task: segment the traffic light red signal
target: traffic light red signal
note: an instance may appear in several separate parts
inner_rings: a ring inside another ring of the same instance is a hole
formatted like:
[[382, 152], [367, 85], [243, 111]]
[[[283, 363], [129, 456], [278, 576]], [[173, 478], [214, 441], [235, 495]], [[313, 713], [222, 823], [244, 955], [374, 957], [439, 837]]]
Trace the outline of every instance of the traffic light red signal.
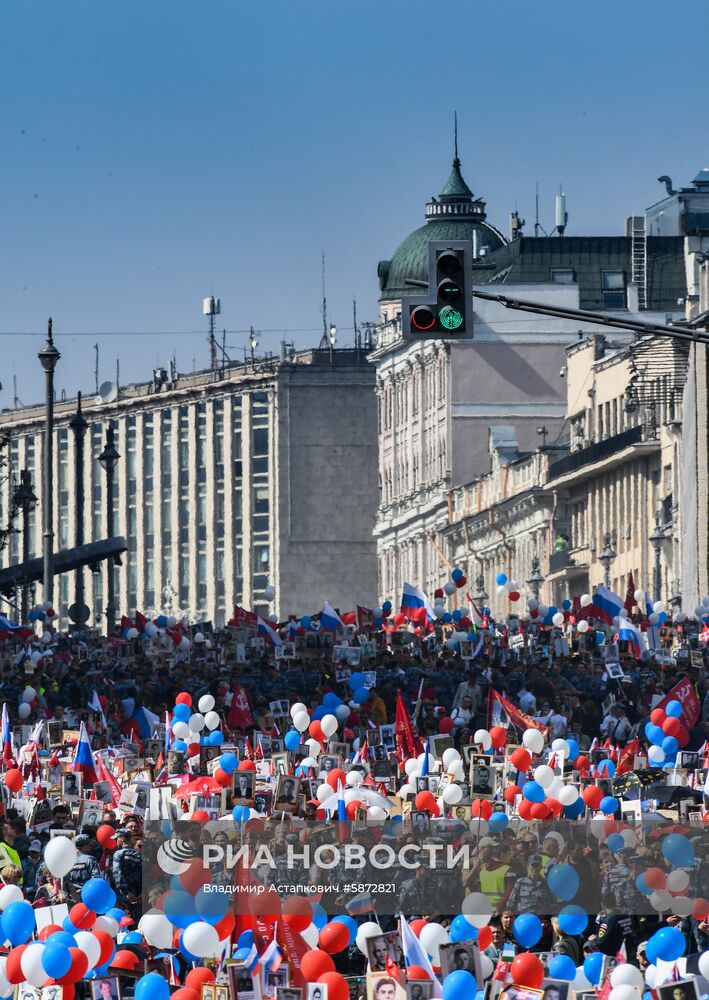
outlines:
[[470, 241], [430, 241], [429, 246], [428, 295], [407, 296], [402, 302], [402, 326], [404, 338], [411, 339], [472, 336], [472, 306], [471, 283], [472, 245]]

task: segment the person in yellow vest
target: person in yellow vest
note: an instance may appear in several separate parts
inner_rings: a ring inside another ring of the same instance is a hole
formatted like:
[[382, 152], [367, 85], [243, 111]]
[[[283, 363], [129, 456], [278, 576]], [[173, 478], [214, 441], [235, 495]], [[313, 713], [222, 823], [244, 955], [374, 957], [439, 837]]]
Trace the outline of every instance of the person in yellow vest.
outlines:
[[507, 895], [511, 884], [514, 880], [514, 875], [509, 864], [500, 856], [502, 845], [493, 844], [484, 845], [482, 853], [481, 861], [477, 876], [480, 891], [487, 897], [494, 909], [498, 908]]
[[3, 822], [3, 836], [0, 842], [0, 870], [8, 866], [16, 866], [20, 871], [19, 883], [22, 884], [22, 862], [18, 851], [13, 846], [17, 836], [17, 832], [10, 822]]

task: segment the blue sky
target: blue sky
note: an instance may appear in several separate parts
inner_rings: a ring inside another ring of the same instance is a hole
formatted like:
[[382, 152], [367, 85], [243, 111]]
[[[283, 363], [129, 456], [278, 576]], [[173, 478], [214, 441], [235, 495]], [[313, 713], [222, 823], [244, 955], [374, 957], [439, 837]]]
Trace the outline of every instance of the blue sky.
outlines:
[[[145, 378], [175, 353], [182, 372], [209, 363], [201, 299], [212, 292], [222, 297], [221, 327], [312, 330], [286, 335], [302, 348], [319, 339], [321, 251], [326, 250], [328, 310], [347, 341], [355, 295], [360, 319], [377, 318], [377, 266], [423, 218], [424, 203], [448, 177], [452, 148], [452, 113], [457, 108], [464, 175], [476, 194], [487, 199], [489, 220], [507, 233], [509, 212], [516, 206], [533, 230], [535, 182], [540, 183], [541, 223], [553, 226], [553, 199], [561, 180], [567, 195], [570, 235], [622, 233], [625, 218], [661, 197], [660, 173], [684, 185], [709, 161], [705, 50], [709, 10], [704, 2], [537, 0], [451, 0], [443, 6], [430, 0], [264, 0], [252, 5], [239, 0], [7, 1], [0, 12], [0, 48], [3, 101], [0, 117], [0, 334], [43, 331], [51, 313], [63, 358], [57, 370], [58, 388], [92, 390], [95, 337], [74, 335], [134, 330], [141, 336], [100, 336], [100, 379], [111, 377], [119, 356], [122, 382]], [[18, 375], [18, 395], [26, 404], [41, 398], [40, 337], [0, 336], [0, 406], [12, 405], [12, 374]], [[248, 338], [235, 332], [226, 339], [238, 356]], [[281, 333], [262, 335], [261, 346], [276, 350]]]

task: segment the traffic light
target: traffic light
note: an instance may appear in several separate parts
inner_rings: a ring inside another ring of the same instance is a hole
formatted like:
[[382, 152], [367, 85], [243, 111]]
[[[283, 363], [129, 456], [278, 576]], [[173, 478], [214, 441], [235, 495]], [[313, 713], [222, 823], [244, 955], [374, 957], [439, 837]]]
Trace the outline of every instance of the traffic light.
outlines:
[[472, 265], [472, 241], [429, 241], [428, 294], [405, 297], [402, 302], [402, 326], [403, 336], [408, 339], [446, 338], [450, 339], [469, 338], [473, 336], [471, 273]]

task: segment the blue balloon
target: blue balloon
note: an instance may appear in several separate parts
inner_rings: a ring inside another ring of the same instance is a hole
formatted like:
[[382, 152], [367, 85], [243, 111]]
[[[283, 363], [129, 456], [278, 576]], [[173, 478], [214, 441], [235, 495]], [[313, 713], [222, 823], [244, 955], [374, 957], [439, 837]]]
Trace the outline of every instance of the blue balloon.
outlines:
[[648, 740], [654, 745], [661, 745], [664, 738], [665, 738], [665, 734], [661, 727], [654, 724], [655, 723], [648, 722], [645, 726], [645, 734]]
[[354, 700], [357, 704], [361, 705], [367, 702], [369, 697], [369, 693], [366, 687], [363, 686], [354, 691], [353, 696]]
[[609, 835], [607, 842], [607, 846], [612, 853], [617, 853], [625, 848], [625, 843], [621, 834], [617, 833]]
[[551, 960], [548, 967], [548, 974], [550, 978], [558, 979], [568, 981], [573, 981], [577, 973], [577, 969], [572, 958], [566, 955], [560, 954], [554, 956]]
[[457, 970], [447, 975], [443, 982], [443, 1000], [470, 1000], [471, 995], [474, 995], [477, 990], [477, 983], [474, 976], [469, 972], [465, 970]]
[[580, 882], [578, 874], [574, 868], [568, 864], [557, 864], [550, 869], [547, 878], [547, 883], [553, 895], [562, 900], [567, 901], [573, 898], [578, 893]]
[[475, 940], [478, 934], [477, 928], [470, 924], [463, 915], [458, 915], [452, 921], [450, 927], [450, 937], [451, 941], [456, 943], [464, 941]]
[[602, 968], [605, 957], [603, 953], [599, 952], [593, 952], [584, 960], [583, 967], [586, 977], [591, 984], [595, 986], [599, 984], [601, 975]]
[[237, 961], [245, 961], [249, 956], [251, 951], [250, 947], [243, 947], [245, 948], [240, 948], [236, 951], [234, 956]]
[[677, 927], [663, 927], [654, 934], [651, 939], [655, 952], [659, 958], [665, 961], [675, 961], [685, 954], [686, 946], [686, 940], [684, 935]]
[[455, 623], [459, 622], [462, 617], [463, 617], [462, 612], [458, 609], [457, 609], [452, 612], [452, 617]]
[[596, 646], [600, 647], [604, 645], [605, 641], [605, 633], [596, 630], [595, 635]]
[[509, 818], [505, 813], [501, 813], [492, 813], [488, 821], [489, 830], [493, 833], [498, 833], [506, 829], [509, 824]]
[[0, 928], [5, 938], [9, 940], [11, 945], [16, 946], [27, 942], [34, 930], [34, 910], [29, 902], [24, 900], [11, 903], [4, 910], [0, 919]]
[[600, 803], [600, 811], [607, 815], [611, 815], [617, 811], [619, 807], [619, 802], [614, 796], [604, 796]]
[[683, 706], [678, 700], [671, 700], [665, 708], [665, 712], [668, 717], [679, 718], [683, 715]]
[[81, 898], [83, 903], [91, 910], [99, 914], [103, 914], [116, 905], [116, 895], [114, 891], [111, 887], [104, 879], [96, 877], [88, 880], [83, 886], [81, 890]]
[[565, 611], [569, 611], [572, 607], [572, 603], [569, 599], [565, 599], [562, 603], [562, 609]]
[[163, 902], [163, 910], [164, 914], [174, 926], [184, 929], [196, 920], [196, 911], [194, 897], [189, 893], [183, 890], [173, 890], [166, 895]]
[[253, 931], [249, 930], [245, 930], [240, 935], [237, 942], [238, 949], [246, 948], [249, 950], [254, 943], [254, 938]]
[[569, 750], [568, 758], [571, 763], [576, 760], [580, 754], [580, 747], [577, 741], [568, 737], [565, 742], [568, 744]]
[[544, 788], [535, 781], [532, 780], [526, 781], [522, 787], [522, 794], [524, 798], [531, 802], [538, 803], [544, 802], [546, 798], [546, 792]]
[[62, 943], [53, 941], [50, 936], [41, 955], [41, 961], [43, 969], [48, 976], [55, 979], [61, 978], [70, 970], [72, 962], [72, 957], [71, 953], [66, 945]]
[[343, 702], [334, 692], [327, 692], [323, 698], [323, 703], [325, 706], [335, 708]]
[[648, 896], [652, 894], [654, 890], [649, 886], [645, 880], [644, 876], [641, 872], [637, 877], [636, 875], [635, 883], [636, 887], [641, 894]]
[[541, 939], [543, 927], [540, 919], [534, 914], [520, 914], [515, 919], [513, 925], [514, 934], [517, 940], [523, 948], [531, 948]]
[[508, 576], [502, 572], [497, 574], [496, 579], [496, 583], [501, 586], [504, 586], [508, 581]]
[[364, 685], [365, 679], [363, 673], [359, 672], [355, 672], [348, 678], [348, 685], [352, 691], [357, 689]]
[[452, 614], [449, 612], [445, 612], [442, 617], [441, 620], [443, 623], [448, 624], [452, 621]]
[[676, 737], [670, 736], [665, 736], [661, 743], [661, 747], [667, 757], [677, 753], [679, 746]]
[[135, 987], [134, 996], [135, 1000], [169, 1000], [170, 994], [170, 989], [166, 979], [161, 975], [157, 973], [149, 973], [137, 980]]
[[287, 750], [294, 751], [300, 746], [300, 733], [295, 730], [291, 730], [285, 734], [284, 743]]
[[142, 940], [142, 936], [139, 932], [135, 931], [131, 931], [124, 934], [121, 941], [121, 945], [126, 944], [141, 944]]
[[304, 629], [309, 629], [312, 624], [312, 618], [307, 615], [303, 615], [300, 620], [300, 626]]
[[312, 917], [313, 922], [319, 931], [328, 923], [328, 917], [325, 910], [320, 903], [315, 902], [311, 902], [311, 907], [313, 916]]
[[173, 713], [173, 719], [187, 722], [189, 720], [191, 713], [191, 707], [183, 703], [179, 703], [174, 706]]
[[204, 921], [214, 926], [220, 922], [225, 915], [229, 906], [229, 898], [226, 893], [206, 891], [203, 885], [195, 894], [195, 909], [198, 916]]
[[615, 776], [616, 772], [616, 766], [614, 762], [608, 759], [604, 759], [599, 763], [598, 768], [599, 774], [607, 776], [611, 778]]
[[693, 846], [686, 836], [674, 833], [665, 836], [662, 840], [661, 847], [664, 857], [676, 867], [690, 867], [694, 864], [695, 858], [695, 854]]
[[159, 615], [156, 619], [156, 623], [159, 628], [166, 628], [168, 624], [168, 620], [167, 616], [163, 615]]
[[451, 574], [451, 578], [453, 582], [457, 582], [458, 580], [462, 579], [463, 575], [464, 575], [462, 570], [458, 568], [452, 570]]
[[237, 756], [232, 752], [226, 752], [219, 757], [218, 766], [226, 773], [230, 775], [238, 766], [239, 762]]
[[344, 924], [348, 929], [350, 936], [350, 946], [352, 946], [355, 942], [359, 926], [354, 918], [348, 915], [339, 915], [334, 917], [332, 922], [339, 922]]
[[391, 611], [393, 606], [391, 601], [388, 600], [383, 602], [382, 606], [382, 610], [385, 614], [389, 614]]
[[47, 942], [48, 944], [50, 940], [52, 943], [63, 944], [66, 948], [77, 947], [76, 941], [73, 935], [69, 932], [63, 930], [53, 932]]
[[311, 720], [318, 721], [322, 719], [325, 715], [330, 714], [327, 709], [324, 705], [320, 705], [313, 710], [311, 714]]
[[224, 741], [224, 735], [221, 731], [217, 729], [210, 734], [208, 738], [208, 745], [215, 747], [221, 746]]
[[585, 931], [588, 924], [588, 915], [580, 906], [572, 904], [563, 908], [559, 913], [558, 918], [560, 928], [564, 933], [574, 935], [580, 935]]
[[237, 805], [233, 807], [232, 813], [233, 819], [236, 824], [239, 824], [248, 820], [250, 816], [250, 810], [249, 806]]
[[585, 810], [585, 803], [580, 796], [573, 804], [564, 807], [564, 813], [567, 818], [572, 819], [578, 818]]

